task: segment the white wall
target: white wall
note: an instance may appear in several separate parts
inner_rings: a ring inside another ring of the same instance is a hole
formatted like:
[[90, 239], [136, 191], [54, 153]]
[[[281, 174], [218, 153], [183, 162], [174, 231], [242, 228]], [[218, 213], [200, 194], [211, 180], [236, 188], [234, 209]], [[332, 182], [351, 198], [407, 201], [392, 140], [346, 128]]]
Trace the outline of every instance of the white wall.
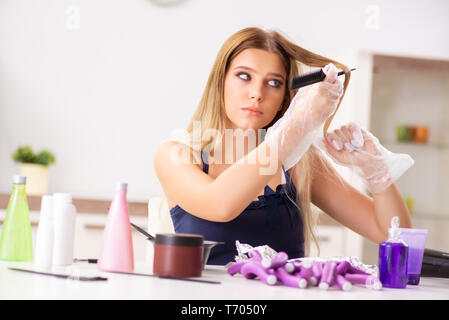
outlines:
[[[398, 186], [403, 194], [414, 197], [414, 216], [449, 216], [447, 209], [449, 204], [449, 167], [449, 133], [447, 129], [449, 122], [449, 75], [445, 74], [417, 72], [412, 71], [384, 70], [373, 75], [373, 92], [371, 128], [373, 133], [383, 142], [384, 146], [393, 152], [409, 154], [416, 162], [398, 181]], [[396, 128], [397, 124], [418, 125], [426, 125], [429, 129], [429, 140], [428, 144], [396, 143]]]
[[449, 4], [448, 0], [430, 1], [357, 1], [279, 1], [253, 0], [240, 1], [186, 0], [177, 6], [161, 7], [148, 0], [0, 0], [0, 192], [10, 192], [11, 176], [18, 171], [10, 155], [19, 145], [30, 144], [36, 149], [48, 148], [57, 155], [57, 163], [50, 169], [50, 192], [63, 191], [90, 198], [110, 198], [117, 179], [129, 182], [129, 199], [145, 200], [162, 192], [151, 164], [155, 147], [175, 130], [185, 128], [199, 100], [217, 52], [225, 39], [240, 28], [251, 26], [278, 29], [305, 48], [330, 57], [340, 56], [345, 52], [364, 50], [411, 56], [449, 59]]

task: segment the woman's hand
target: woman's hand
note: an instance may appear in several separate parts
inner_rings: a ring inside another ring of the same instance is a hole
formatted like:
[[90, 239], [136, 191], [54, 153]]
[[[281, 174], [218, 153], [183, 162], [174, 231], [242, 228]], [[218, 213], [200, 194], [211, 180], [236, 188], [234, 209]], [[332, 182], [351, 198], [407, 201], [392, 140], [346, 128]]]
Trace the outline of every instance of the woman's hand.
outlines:
[[292, 100], [287, 110], [281, 118], [273, 125], [269, 128], [265, 137], [265, 141], [275, 150], [286, 171], [294, 166], [317, 138], [320, 134], [320, 128], [329, 117], [335, 111], [343, 92], [343, 84], [338, 78], [338, 74], [337, 70], [333, 64], [329, 64], [323, 69], [327, 76], [323, 81], [300, 89]]
[[413, 158], [406, 154], [396, 154], [389, 151], [380, 144], [378, 139], [369, 132], [363, 129], [358, 125], [354, 123], [341, 126], [340, 128], [328, 133], [325, 139], [321, 139], [319, 145], [338, 164], [354, 169], [367, 183], [369, 191], [373, 193], [378, 193], [383, 191], [396, 180], [409, 168], [414, 164]]
[[338, 71], [334, 65], [330, 63], [322, 70], [326, 75], [325, 79], [321, 82], [299, 89], [297, 94], [292, 101], [293, 109], [292, 117], [293, 116], [304, 121], [304, 125], [308, 125], [314, 128], [321, 126], [335, 111], [343, 93], [344, 86], [342, 82], [338, 77]]
[[371, 135], [354, 123], [349, 123], [351, 124], [341, 126], [340, 128], [328, 133], [323, 142], [329, 155], [338, 163], [345, 166], [354, 166], [359, 168], [364, 172], [368, 173], [368, 168], [373, 166], [373, 160], [379, 162], [379, 158], [381, 155], [380, 148], [378, 148], [378, 139]]

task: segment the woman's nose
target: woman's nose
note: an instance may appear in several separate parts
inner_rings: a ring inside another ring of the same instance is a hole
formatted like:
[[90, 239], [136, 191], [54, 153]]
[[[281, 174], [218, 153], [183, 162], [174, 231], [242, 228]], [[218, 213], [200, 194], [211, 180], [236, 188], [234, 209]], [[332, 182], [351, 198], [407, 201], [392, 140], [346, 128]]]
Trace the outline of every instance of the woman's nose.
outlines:
[[250, 98], [251, 100], [262, 101], [263, 97], [263, 84], [259, 84], [255, 83], [250, 89]]

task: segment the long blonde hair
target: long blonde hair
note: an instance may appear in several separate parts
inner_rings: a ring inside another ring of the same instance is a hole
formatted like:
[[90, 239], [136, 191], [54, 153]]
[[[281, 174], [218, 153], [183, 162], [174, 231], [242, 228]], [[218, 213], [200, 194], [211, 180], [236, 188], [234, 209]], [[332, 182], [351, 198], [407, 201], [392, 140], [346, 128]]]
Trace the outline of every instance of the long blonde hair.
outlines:
[[[346, 66], [338, 62], [311, 52], [291, 42], [278, 32], [273, 30], [266, 31], [259, 28], [252, 27], [240, 30], [227, 39], [219, 51], [208, 79], [204, 92], [197, 108], [192, 117], [187, 129], [187, 134], [192, 134], [195, 120], [201, 123], [201, 130], [214, 129], [223, 134], [225, 129], [226, 119], [224, 96], [224, 83], [226, 74], [233, 58], [245, 49], [252, 48], [263, 49], [279, 55], [286, 70], [288, 82], [294, 77], [303, 74], [304, 67], [323, 67], [331, 62], [338, 68], [343, 70], [345, 74], [343, 95], [334, 113], [325, 123], [323, 132], [324, 136], [332, 120], [341, 103], [350, 79], [350, 71]], [[304, 228], [303, 232], [304, 236], [305, 254], [309, 256], [311, 240], [313, 240], [319, 252], [319, 246], [314, 230], [315, 222], [311, 205], [311, 171], [315, 168], [314, 161], [326, 162], [318, 149], [312, 145], [297, 164], [289, 171], [296, 184], [297, 193], [294, 203], [299, 208]], [[264, 129], [268, 128], [272, 125], [284, 114], [296, 92], [290, 90], [286, 84], [284, 97], [281, 108], [272, 121]], [[201, 141], [200, 149], [211, 143], [214, 137], [211, 137]], [[324, 168], [330, 168], [326, 164]]]

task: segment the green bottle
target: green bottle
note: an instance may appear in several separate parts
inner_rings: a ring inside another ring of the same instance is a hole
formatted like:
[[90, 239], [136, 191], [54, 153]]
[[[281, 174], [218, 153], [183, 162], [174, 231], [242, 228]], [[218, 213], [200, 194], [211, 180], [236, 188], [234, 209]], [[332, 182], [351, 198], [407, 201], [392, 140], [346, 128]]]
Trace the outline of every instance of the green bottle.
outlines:
[[29, 216], [29, 211], [25, 188], [26, 176], [13, 176], [13, 190], [9, 202], [4, 222], [2, 228], [0, 238], [0, 260], [11, 261], [33, 261], [33, 256], [32, 241], [31, 226]]

